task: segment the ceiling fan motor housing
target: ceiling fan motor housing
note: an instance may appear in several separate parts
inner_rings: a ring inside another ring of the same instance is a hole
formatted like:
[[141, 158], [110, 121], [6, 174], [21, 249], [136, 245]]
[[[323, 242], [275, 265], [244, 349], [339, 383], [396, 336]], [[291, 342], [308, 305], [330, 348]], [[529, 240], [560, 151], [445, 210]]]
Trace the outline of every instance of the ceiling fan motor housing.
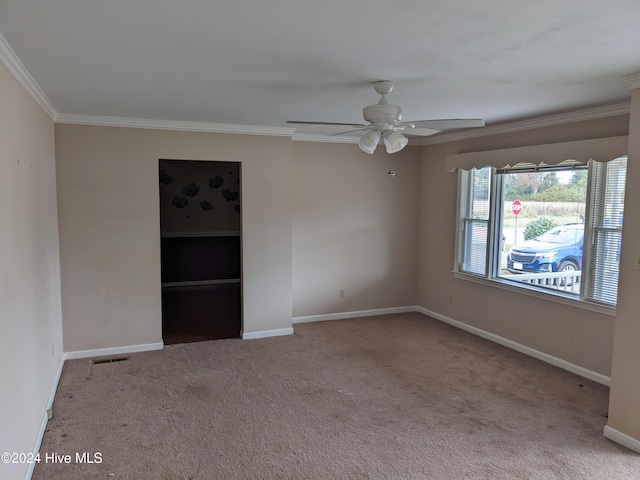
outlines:
[[382, 80], [373, 82], [374, 89], [381, 97], [376, 105], [370, 105], [363, 108], [363, 117], [368, 124], [303, 121], [287, 121], [287, 123], [295, 123], [313, 125], [324, 125], [349, 126], [355, 129], [333, 135], [349, 134], [356, 132], [368, 131], [361, 139], [360, 146], [366, 153], [372, 153], [380, 139], [372, 136], [373, 132], [387, 140], [392, 136], [402, 143], [396, 151], [402, 149], [406, 143], [393, 134], [407, 130], [412, 136], [427, 136], [435, 134], [443, 130], [484, 127], [483, 119], [450, 119], [422, 120], [411, 122], [401, 122], [404, 110], [401, 106], [389, 104], [386, 97], [394, 88], [394, 81]]
[[403, 109], [401, 106], [393, 105], [381, 105], [371, 105], [363, 108], [363, 116], [365, 120], [381, 130], [391, 130], [402, 118]]

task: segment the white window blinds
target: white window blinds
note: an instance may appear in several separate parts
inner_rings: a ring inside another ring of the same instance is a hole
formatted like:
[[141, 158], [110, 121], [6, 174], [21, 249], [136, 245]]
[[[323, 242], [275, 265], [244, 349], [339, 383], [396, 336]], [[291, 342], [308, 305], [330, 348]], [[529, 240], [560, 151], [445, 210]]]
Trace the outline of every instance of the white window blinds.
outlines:
[[476, 275], [485, 276], [487, 267], [487, 248], [489, 236], [490, 198], [491, 168], [477, 169], [460, 171], [460, 183], [459, 216], [458, 257], [459, 261], [458, 270], [464, 272]]
[[585, 299], [610, 305], [616, 305], [623, 218], [627, 156], [606, 163], [592, 162], [591, 169], [591, 189], [589, 201], [589, 234], [586, 266], [588, 270], [585, 279]]

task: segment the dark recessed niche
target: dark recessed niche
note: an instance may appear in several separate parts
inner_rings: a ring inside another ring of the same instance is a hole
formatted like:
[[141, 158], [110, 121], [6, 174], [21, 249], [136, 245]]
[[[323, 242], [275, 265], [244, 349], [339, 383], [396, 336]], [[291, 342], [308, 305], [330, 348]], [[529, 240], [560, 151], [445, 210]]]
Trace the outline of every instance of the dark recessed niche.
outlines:
[[[239, 214], [240, 184], [239, 163], [168, 160], [159, 160], [160, 193], [162, 306], [163, 340], [166, 344], [239, 337], [241, 326], [241, 242]], [[230, 178], [232, 185], [239, 184], [237, 189], [220, 189], [225, 182], [222, 176]]]

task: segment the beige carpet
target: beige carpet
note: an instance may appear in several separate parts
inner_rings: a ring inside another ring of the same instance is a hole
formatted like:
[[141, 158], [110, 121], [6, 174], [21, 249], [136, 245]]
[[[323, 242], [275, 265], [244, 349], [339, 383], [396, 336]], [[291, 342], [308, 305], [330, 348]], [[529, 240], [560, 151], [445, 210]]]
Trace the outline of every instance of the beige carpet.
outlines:
[[[128, 361], [96, 364], [91, 359], [69, 361], [65, 365], [41, 453], [71, 454], [72, 464], [38, 464], [32, 479], [131, 479], [521, 479], [640, 479], [640, 456], [605, 439], [601, 434], [606, 421], [608, 388], [418, 314], [412, 313], [298, 325], [293, 336], [251, 340], [225, 340], [169, 346], [162, 351], [133, 354]], [[102, 463], [76, 463], [75, 452], [100, 453]]]

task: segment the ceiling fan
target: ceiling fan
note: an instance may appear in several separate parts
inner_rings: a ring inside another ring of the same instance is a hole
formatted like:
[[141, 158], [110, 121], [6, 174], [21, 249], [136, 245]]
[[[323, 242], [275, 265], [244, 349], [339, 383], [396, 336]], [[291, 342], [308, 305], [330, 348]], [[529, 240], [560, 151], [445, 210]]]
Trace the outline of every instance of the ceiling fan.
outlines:
[[376, 105], [371, 105], [363, 107], [363, 117], [368, 124], [345, 123], [302, 121], [286, 121], [290, 124], [323, 125], [351, 126], [356, 129], [339, 133], [334, 135], [341, 135], [358, 132], [366, 131], [359, 143], [359, 147], [368, 154], [373, 154], [378, 144], [382, 138], [388, 153], [395, 153], [403, 149], [408, 143], [408, 139], [401, 132], [416, 136], [429, 136], [444, 130], [483, 127], [485, 122], [481, 119], [448, 119], [426, 120], [407, 122], [401, 122], [403, 110], [401, 106], [389, 104], [385, 96], [393, 90], [394, 85], [393, 81], [384, 80], [373, 82], [373, 86], [376, 92], [382, 96]]

